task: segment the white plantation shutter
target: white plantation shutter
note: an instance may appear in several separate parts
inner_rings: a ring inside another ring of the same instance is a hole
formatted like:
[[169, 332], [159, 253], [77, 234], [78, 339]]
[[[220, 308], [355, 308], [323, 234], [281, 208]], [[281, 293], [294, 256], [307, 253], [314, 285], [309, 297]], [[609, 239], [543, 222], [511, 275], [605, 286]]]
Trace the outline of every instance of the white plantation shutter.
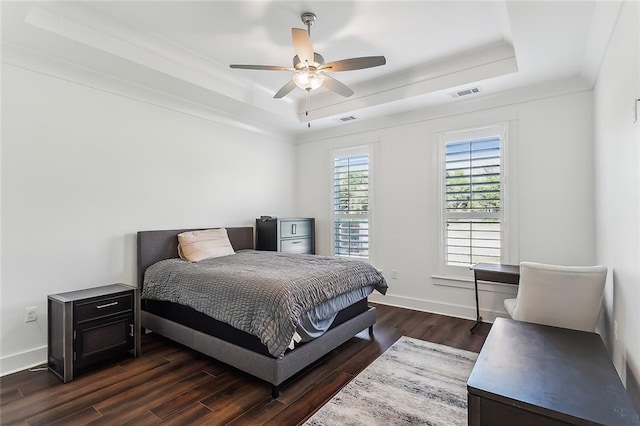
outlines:
[[339, 256], [361, 258], [365, 259], [369, 257], [369, 168], [369, 154], [357, 154], [334, 157], [333, 176], [333, 192], [334, 196], [333, 215], [334, 219], [333, 240], [334, 245], [333, 249], [334, 255]]
[[445, 264], [451, 266], [469, 266], [478, 262], [501, 263], [503, 219], [502, 149], [500, 135], [473, 139], [453, 141], [446, 143], [445, 148], [444, 210], [445, 226]]

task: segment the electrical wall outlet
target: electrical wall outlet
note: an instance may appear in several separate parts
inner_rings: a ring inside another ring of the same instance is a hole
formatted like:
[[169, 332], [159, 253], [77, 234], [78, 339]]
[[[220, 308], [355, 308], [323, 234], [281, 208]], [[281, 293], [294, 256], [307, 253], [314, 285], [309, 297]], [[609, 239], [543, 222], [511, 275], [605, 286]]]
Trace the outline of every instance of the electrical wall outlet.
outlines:
[[393, 271], [392, 269], [392, 279], [397, 279], [398, 277], [398, 271], [394, 269]]
[[24, 321], [25, 323], [29, 322], [33, 322], [37, 321], [37, 307], [27, 307], [29, 308], [25, 308], [24, 317]]

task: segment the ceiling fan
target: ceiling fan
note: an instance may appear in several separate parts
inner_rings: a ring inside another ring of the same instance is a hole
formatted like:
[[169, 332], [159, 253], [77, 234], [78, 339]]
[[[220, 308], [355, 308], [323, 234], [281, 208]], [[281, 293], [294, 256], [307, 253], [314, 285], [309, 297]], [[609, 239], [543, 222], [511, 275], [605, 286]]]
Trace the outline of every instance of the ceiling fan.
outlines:
[[351, 58], [325, 63], [322, 55], [314, 52], [310, 37], [310, 28], [316, 20], [316, 15], [310, 12], [306, 12], [301, 15], [301, 20], [307, 26], [307, 30], [292, 27], [292, 35], [293, 45], [296, 55], [293, 59], [293, 67], [262, 65], [243, 65], [231, 64], [231, 68], [240, 69], [282, 71], [290, 71], [294, 72], [292, 79], [275, 94], [273, 98], [281, 98], [288, 95], [296, 86], [309, 92], [323, 86], [340, 95], [346, 97], [350, 96], [354, 93], [349, 87], [325, 73], [364, 69], [383, 65], [387, 62], [384, 56], [375, 56]]

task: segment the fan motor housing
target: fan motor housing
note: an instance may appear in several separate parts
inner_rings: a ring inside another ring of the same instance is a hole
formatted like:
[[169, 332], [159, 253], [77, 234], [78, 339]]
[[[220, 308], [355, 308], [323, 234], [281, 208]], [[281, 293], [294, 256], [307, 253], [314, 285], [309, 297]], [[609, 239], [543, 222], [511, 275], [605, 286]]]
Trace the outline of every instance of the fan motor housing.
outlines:
[[[314, 52], [314, 62], [318, 65], [315, 65], [316, 68], [324, 64], [324, 60], [323, 56], [319, 54]], [[303, 68], [304, 66], [297, 55], [296, 54], [293, 58], [293, 64], [294, 68], [299, 69]], [[309, 64], [312, 65], [314, 64]]]
[[304, 24], [308, 27], [314, 24], [317, 18], [317, 17], [314, 13], [310, 12], [305, 12], [301, 15], [301, 19]]

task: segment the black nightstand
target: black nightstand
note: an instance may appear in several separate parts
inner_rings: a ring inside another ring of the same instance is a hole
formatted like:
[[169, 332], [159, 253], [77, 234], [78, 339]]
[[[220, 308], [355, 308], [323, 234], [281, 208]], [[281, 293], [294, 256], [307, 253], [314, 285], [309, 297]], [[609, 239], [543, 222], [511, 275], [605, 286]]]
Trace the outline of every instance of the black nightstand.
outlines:
[[139, 356], [140, 350], [139, 323], [139, 293], [137, 288], [123, 284], [114, 284], [105, 286], [52, 295], [48, 295], [48, 368], [65, 382], [73, 381], [74, 376], [88, 369], [96, 364], [127, 355]]

